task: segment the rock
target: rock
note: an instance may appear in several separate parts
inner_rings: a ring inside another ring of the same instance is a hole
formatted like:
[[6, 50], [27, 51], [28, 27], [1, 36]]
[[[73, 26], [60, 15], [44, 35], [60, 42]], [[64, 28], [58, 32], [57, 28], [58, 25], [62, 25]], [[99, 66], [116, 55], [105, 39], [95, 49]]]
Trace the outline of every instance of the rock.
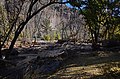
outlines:
[[105, 47], [111, 47], [120, 46], [120, 41], [110, 40], [105, 40], [102, 42], [102, 46]]
[[11, 51], [11, 55], [17, 56], [19, 53], [16, 49], [14, 49]]
[[41, 67], [40, 69], [41, 73], [47, 74], [55, 72], [57, 69], [58, 67], [59, 69], [60, 63], [61, 62], [57, 61], [53, 60], [53, 61], [48, 62], [42, 66]]
[[10, 56], [18, 56], [19, 52], [15, 49], [12, 49], [11, 53], [9, 49], [5, 49], [1, 51], [2, 53], [3, 60], [4, 59], [9, 59]]
[[59, 40], [55, 43], [60, 44], [62, 44], [69, 41], [70, 40]]
[[88, 51], [92, 51], [92, 46], [90, 45], [81, 45], [81, 51], [83, 52]]
[[22, 38], [21, 41], [21, 43], [25, 44], [23, 45], [28, 44], [32, 44], [32, 41], [28, 38]]
[[56, 47], [52, 45], [51, 46], [47, 46], [46, 49], [48, 50], [52, 50]]

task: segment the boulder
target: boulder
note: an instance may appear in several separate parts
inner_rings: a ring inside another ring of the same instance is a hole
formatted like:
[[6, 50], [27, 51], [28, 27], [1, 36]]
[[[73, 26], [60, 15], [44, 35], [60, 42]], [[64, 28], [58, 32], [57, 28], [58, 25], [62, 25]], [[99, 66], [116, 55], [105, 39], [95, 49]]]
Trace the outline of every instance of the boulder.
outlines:
[[110, 40], [105, 40], [102, 42], [102, 46], [105, 47], [113, 47], [120, 46], [120, 41]]
[[19, 53], [16, 49], [12, 49], [11, 53], [9, 49], [5, 49], [1, 51], [3, 59], [7, 59], [11, 56], [18, 56]]
[[42, 65], [40, 69], [41, 73], [48, 74], [55, 72], [57, 69], [58, 67], [59, 69], [60, 63], [61, 62], [57, 61], [53, 60], [55, 61], [48, 61], [46, 64]]
[[59, 40], [55, 43], [60, 44], [62, 44], [69, 41], [70, 40]]

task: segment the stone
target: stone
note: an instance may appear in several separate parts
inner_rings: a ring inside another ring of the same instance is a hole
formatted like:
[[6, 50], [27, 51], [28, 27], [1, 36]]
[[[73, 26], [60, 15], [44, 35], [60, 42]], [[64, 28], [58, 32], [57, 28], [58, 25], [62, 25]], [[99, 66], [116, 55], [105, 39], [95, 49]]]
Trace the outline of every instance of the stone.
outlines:
[[41, 67], [40, 69], [41, 73], [48, 74], [56, 71], [57, 69], [58, 67], [59, 69], [60, 63], [59, 61], [51, 61], [49, 62], [48, 62], [42, 66]]
[[5, 49], [1, 51], [2, 53], [2, 55], [3, 59], [7, 59], [11, 56], [18, 56], [19, 52], [15, 49], [12, 49], [11, 53], [9, 49]]

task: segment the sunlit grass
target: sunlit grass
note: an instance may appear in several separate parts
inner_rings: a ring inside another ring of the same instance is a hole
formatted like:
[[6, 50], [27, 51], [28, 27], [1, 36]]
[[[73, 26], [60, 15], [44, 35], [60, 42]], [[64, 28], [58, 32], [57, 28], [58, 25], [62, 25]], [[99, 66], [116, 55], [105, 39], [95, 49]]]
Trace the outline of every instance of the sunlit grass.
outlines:
[[105, 74], [106, 73], [111, 73], [113, 71], [114, 72], [118, 72], [116, 73], [120, 72], [120, 62], [113, 62], [109, 63], [105, 63], [92, 65], [84, 66], [73, 67], [75, 66], [66, 68], [60, 70], [56, 73], [49, 77], [47, 78], [53, 79], [51, 78], [56, 78], [60, 79], [58, 78], [63, 79], [61, 78], [65, 79], [68, 79], [74, 77], [78, 77], [82, 79], [83, 78], [84, 79], [88, 79], [94, 76], [100, 76]]
[[51, 74], [47, 74], [43, 75], [38, 73], [34, 73], [34, 75], [29, 75], [31, 76], [38, 79], [120, 79], [120, 52], [110, 52], [106, 51], [108, 52], [101, 52], [103, 53], [97, 52], [94, 53], [98, 53], [96, 55], [92, 56], [88, 54], [86, 55], [78, 55], [77, 57], [71, 58], [66, 59], [68, 60], [63, 61], [61, 66], [60, 68], [56, 70], [57, 71]]
[[62, 68], [52, 75], [47, 78], [50, 79], [91, 79], [89, 78], [94, 79], [92, 78], [97, 79], [100, 77], [100, 79], [110, 79], [108, 78], [115, 79], [111, 77], [118, 76], [115, 74], [120, 73], [120, 57], [119, 52], [115, 53], [111, 52], [105, 52], [105, 53], [103, 52], [99, 54], [97, 51], [98, 55], [96, 56], [91, 57], [87, 56], [79, 56], [75, 58], [71, 59], [68, 59], [68, 60], [64, 62], [64, 64]]

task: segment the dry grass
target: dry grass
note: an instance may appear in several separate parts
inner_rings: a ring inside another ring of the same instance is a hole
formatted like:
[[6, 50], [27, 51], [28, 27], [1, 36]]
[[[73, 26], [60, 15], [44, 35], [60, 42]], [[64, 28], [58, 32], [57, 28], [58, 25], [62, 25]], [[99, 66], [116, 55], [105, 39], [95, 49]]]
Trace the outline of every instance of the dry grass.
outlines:
[[85, 55], [78, 54], [78, 56], [73, 58], [68, 59], [64, 62], [62, 66], [57, 72], [52, 75], [51, 74], [48, 78], [47, 76], [47, 79], [120, 79], [120, 74], [119, 76], [120, 72], [120, 51], [118, 52], [112, 52], [108, 51], [104, 52], [102, 51], [98, 51], [100, 52], [94, 52], [95, 56], [94, 54], [93, 56], [88, 54], [87, 55], [83, 54]]

